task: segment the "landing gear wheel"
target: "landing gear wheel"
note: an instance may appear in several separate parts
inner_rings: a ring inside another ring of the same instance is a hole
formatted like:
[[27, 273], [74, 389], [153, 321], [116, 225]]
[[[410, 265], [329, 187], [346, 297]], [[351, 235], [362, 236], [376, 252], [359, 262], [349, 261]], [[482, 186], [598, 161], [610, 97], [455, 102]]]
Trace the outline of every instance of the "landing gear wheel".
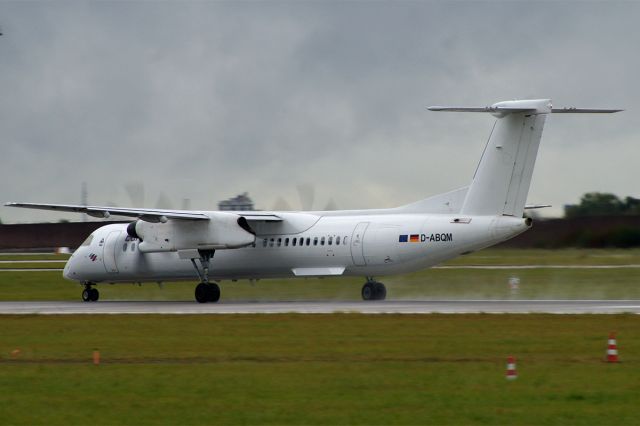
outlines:
[[373, 282], [366, 282], [362, 288], [361, 294], [363, 300], [367, 301], [371, 300], [375, 300], [375, 287]]
[[84, 302], [88, 302], [91, 301], [91, 288], [85, 288], [82, 292], [82, 299]]
[[210, 302], [214, 302], [214, 303], [219, 301], [221, 293], [219, 286], [215, 283], [210, 283], [207, 285], [208, 289], [207, 288], [208, 295], [208, 301]]
[[90, 301], [94, 302], [98, 301], [99, 297], [99, 291], [95, 288], [91, 288], [89, 291], [89, 293]]
[[361, 292], [363, 300], [367, 301], [370, 300], [385, 300], [386, 296], [386, 287], [381, 283], [373, 281], [367, 281], [362, 288]]
[[383, 283], [376, 282], [375, 284], [374, 282], [375, 296], [375, 300], [385, 300], [386, 296], [386, 288]]
[[204, 283], [200, 283], [196, 286], [195, 291], [195, 298], [198, 303], [205, 303], [209, 301], [209, 296], [208, 285]]

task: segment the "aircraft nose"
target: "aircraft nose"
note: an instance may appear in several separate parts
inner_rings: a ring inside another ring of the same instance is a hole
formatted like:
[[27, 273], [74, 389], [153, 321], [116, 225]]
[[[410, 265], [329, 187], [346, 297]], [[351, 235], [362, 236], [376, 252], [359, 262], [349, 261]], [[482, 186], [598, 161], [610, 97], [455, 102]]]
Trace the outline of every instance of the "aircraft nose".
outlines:
[[63, 277], [68, 280], [76, 280], [75, 274], [77, 273], [74, 267], [75, 260], [75, 256], [72, 256], [67, 262], [63, 270]]

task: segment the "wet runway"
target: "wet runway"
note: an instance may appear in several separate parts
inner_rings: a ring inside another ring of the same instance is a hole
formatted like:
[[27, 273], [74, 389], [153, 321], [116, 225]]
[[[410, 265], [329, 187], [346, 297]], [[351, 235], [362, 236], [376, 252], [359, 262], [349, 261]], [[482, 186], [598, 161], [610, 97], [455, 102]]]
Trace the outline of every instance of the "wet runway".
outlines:
[[497, 301], [475, 300], [458, 300], [418, 301], [389, 300], [374, 302], [300, 301], [284, 302], [223, 302], [215, 304], [199, 304], [195, 302], [114, 301], [84, 302], [0, 302], [0, 314], [43, 314], [47, 315], [66, 314], [257, 314], [297, 313], [308, 314], [351, 313], [378, 314], [483, 313], [521, 313], [583, 314], [588, 313], [604, 314], [627, 313], [640, 314], [640, 300], [505, 300]]

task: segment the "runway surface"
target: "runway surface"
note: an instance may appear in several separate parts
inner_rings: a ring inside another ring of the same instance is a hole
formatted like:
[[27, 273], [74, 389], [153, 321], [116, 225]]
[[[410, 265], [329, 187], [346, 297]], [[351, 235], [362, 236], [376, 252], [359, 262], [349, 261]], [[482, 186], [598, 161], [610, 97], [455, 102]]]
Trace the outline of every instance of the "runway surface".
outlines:
[[389, 300], [374, 302], [342, 302], [330, 301], [276, 302], [225, 302], [214, 304], [200, 304], [192, 302], [114, 301], [84, 302], [0, 302], [0, 314], [43, 314], [47, 315], [66, 314], [255, 314], [298, 313], [306, 314], [353, 313], [380, 314], [479, 313], [532, 313], [577, 314], [591, 313], [604, 314], [627, 313], [640, 314], [640, 300], [511, 300], [499, 301], [465, 300], [416, 301]]
[[[640, 264], [606, 265], [538, 265], [535, 264], [531, 265], [453, 265], [435, 266], [429, 269], [457, 269], [480, 270], [518, 270], [541, 269], [640, 269]], [[27, 267], [25, 268], [19, 267], [13, 268], [0, 268], [0, 272], [46, 272], [57, 271], [62, 272], [64, 268], [49, 268], [43, 267], [35, 268]], [[67, 261], [0, 261], [0, 264], [30, 264], [39, 263], [43, 264], [62, 263]]]

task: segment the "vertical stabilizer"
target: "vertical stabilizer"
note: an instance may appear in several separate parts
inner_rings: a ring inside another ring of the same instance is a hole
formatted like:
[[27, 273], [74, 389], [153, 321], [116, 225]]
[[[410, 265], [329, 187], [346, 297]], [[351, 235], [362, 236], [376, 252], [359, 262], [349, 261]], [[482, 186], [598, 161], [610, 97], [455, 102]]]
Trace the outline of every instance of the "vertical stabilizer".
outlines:
[[547, 113], [551, 112], [551, 100], [501, 102], [493, 106], [501, 109], [493, 113], [498, 117], [463, 204], [462, 213], [472, 215], [497, 215], [521, 216], [523, 213], [544, 124]]
[[501, 102], [485, 107], [460, 107], [440, 106], [428, 107], [432, 111], [475, 112], [492, 113], [497, 119], [461, 208], [461, 213], [471, 215], [503, 215], [520, 217], [523, 213], [529, 189], [546, 116], [550, 113], [615, 113], [623, 110], [618, 109], [568, 108], [553, 108], [550, 99], [522, 100]]
[[461, 209], [461, 214], [476, 215], [497, 215], [522, 216], [529, 188], [546, 115], [551, 112], [551, 100], [527, 100], [502, 102], [483, 108], [433, 107], [429, 109], [439, 111], [486, 112], [493, 114], [497, 119], [479, 163]]

